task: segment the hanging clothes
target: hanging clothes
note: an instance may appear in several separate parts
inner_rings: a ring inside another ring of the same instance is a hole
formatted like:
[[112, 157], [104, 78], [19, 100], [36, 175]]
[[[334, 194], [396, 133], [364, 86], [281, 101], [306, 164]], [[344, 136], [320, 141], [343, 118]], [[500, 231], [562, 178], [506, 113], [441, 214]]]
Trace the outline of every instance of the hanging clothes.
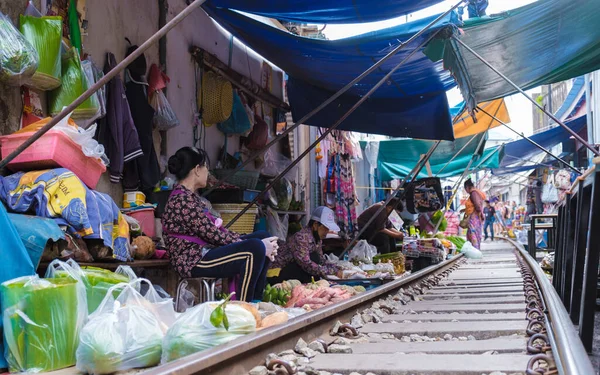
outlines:
[[[160, 180], [160, 167], [154, 146], [153, 137], [153, 124], [154, 110], [148, 101], [148, 85], [145, 80], [146, 66], [146, 61], [144, 55], [142, 55], [132, 63], [125, 72], [125, 80], [126, 78], [125, 90], [136, 129], [139, 136], [140, 144], [143, 152], [143, 156], [131, 162], [125, 163], [123, 182], [123, 186], [125, 190], [132, 190], [151, 191], [157, 185]], [[127, 55], [131, 54], [138, 46], [133, 46], [128, 49]]]
[[[99, 126], [98, 141], [104, 145], [106, 154], [110, 161], [108, 169], [110, 176], [110, 182], [115, 183], [120, 182], [123, 176], [123, 171], [124, 163], [137, 159], [143, 155], [137, 130], [134, 124], [122, 81], [118, 75], [106, 84], [106, 116], [99, 121]], [[107, 53], [107, 59], [104, 68], [104, 73], [107, 73], [117, 65], [115, 57], [112, 53]]]
[[352, 143], [348, 141], [347, 132], [335, 132], [334, 137], [328, 137], [324, 145], [323, 150], [327, 149], [328, 161], [324, 185], [326, 205], [334, 209], [336, 216], [336, 220], [342, 231], [348, 235], [353, 236], [357, 230], [357, 218], [356, 209], [358, 201], [355, 189], [354, 175], [351, 150], [346, 149]]

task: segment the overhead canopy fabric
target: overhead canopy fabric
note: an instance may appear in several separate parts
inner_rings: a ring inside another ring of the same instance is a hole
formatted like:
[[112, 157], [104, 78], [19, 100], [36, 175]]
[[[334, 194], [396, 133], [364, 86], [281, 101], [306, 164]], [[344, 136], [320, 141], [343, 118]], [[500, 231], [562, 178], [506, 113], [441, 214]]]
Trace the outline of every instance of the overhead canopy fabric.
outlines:
[[[544, 148], [548, 149], [557, 145], [570, 138], [570, 134], [566, 130], [559, 126], [543, 132], [536, 134], [530, 137], [529, 138]], [[505, 152], [507, 156], [511, 156], [520, 159], [531, 159], [532, 156], [536, 155], [541, 151], [524, 138], [505, 144]], [[581, 132], [586, 126], [586, 116], [581, 116], [565, 123], [567, 126], [577, 133]], [[515, 159], [507, 157], [502, 162], [501, 167], [506, 167], [515, 163]]]
[[[486, 17], [465, 22], [464, 33], [457, 37], [520, 87], [526, 89], [566, 80], [600, 69], [600, 28], [597, 23], [600, 18], [600, 0], [539, 0], [527, 6], [522, 7], [493, 18]], [[477, 103], [507, 96], [516, 92], [514, 88], [454, 40], [448, 39], [445, 45], [444, 58], [444, 65], [451, 70], [456, 78], [469, 108], [473, 109]]]
[[442, 0], [380, 0], [375, 7], [372, 0], [355, 0], [351, 1], [329, 0], [211, 0], [210, 3], [218, 7], [238, 10], [280, 20], [304, 23], [331, 24], [336, 23], [359, 23], [380, 21], [408, 14], [441, 2]]
[[[454, 120], [454, 135], [456, 139], [474, 135], [499, 126], [502, 124], [480, 110], [475, 113], [476, 122], [469, 111], [463, 111], [459, 118]], [[504, 99], [497, 99], [492, 101], [480, 104], [481, 108], [501, 121], [505, 123], [510, 123], [511, 121], [506, 104]]]
[[[406, 24], [350, 38], [332, 41], [304, 38], [267, 25], [238, 13], [227, 10], [208, 7], [208, 13], [243, 42], [281, 68], [289, 75], [288, 92], [293, 118], [297, 121], [366, 70], [400, 44], [422, 29], [436, 17], [431, 17]], [[433, 63], [419, 50], [412, 57], [352, 115], [345, 120], [340, 129], [402, 137], [454, 140], [451, 120], [445, 92], [456, 85], [450, 72], [444, 70], [441, 62]], [[452, 13], [443, 19], [440, 23], [397, 54], [351, 89], [346, 94], [308, 121], [308, 125], [330, 127], [349, 107], [353, 105], [393, 68], [401, 62], [434, 32], [446, 27], [453, 27], [458, 22], [456, 14]]]
[[[474, 135], [473, 141], [469, 142], [472, 137], [466, 137], [453, 142], [443, 141], [437, 148], [428, 161], [433, 175], [439, 174], [438, 177], [450, 177], [462, 174], [467, 167], [473, 155], [477, 155], [477, 159], [471, 164], [471, 169], [495, 168], [499, 166], [503, 153], [500, 146], [483, 151], [477, 148], [481, 139], [485, 134]], [[414, 167], [421, 155], [425, 155], [435, 142], [429, 141], [408, 139], [388, 140], [379, 142], [378, 167], [382, 180], [386, 181], [406, 177]], [[467, 143], [469, 143], [451, 163], [444, 168], [447, 162], [453, 158]], [[418, 177], [427, 177], [428, 173], [425, 167]]]

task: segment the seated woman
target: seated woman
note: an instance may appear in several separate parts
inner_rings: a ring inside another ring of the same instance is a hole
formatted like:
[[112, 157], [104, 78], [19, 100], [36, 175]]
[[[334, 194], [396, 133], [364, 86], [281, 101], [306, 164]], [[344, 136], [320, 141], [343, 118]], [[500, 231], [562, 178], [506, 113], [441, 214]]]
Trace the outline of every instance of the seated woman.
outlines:
[[169, 171], [177, 177], [178, 183], [170, 196], [162, 216], [163, 232], [171, 263], [175, 270], [183, 277], [233, 278], [238, 275], [237, 299], [247, 302], [261, 300], [266, 282], [266, 274], [272, 257], [276, 256], [277, 238], [263, 231], [242, 236], [221, 226], [223, 221], [211, 215], [206, 204], [195, 192], [207, 185], [208, 169], [208, 158], [205, 151], [187, 147], [179, 149], [168, 161]]
[[274, 260], [269, 271], [269, 284], [275, 284], [287, 280], [298, 280], [304, 283], [310, 282], [313, 277], [317, 280], [328, 275], [336, 275], [340, 269], [337, 266], [326, 261], [322, 249], [322, 241], [330, 231], [337, 232], [340, 230], [334, 219], [334, 214], [332, 210], [326, 207], [322, 206], [315, 209], [307, 226], [289, 238], [286, 243], [282, 243]]

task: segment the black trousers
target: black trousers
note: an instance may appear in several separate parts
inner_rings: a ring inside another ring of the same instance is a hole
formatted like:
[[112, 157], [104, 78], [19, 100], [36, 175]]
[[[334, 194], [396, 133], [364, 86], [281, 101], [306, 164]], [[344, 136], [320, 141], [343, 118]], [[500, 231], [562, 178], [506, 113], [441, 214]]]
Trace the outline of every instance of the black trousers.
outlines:
[[372, 235], [372, 233], [366, 234], [361, 235], [361, 239], [366, 239], [364, 240], [370, 241], [369, 243], [377, 248], [378, 253], [385, 254], [396, 251], [396, 240], [392, 237], [391, 237], [384, 233], [379, 232], [375, 234], [372, 240], [370, 238]]
[[194, 267], [191, 273], [193, 277], [231, 278], [239, 275], [238, 285], [236, 287], [237, 294], [236, 296], [238, 300], [249, 302], [256, 300], [262, 300], [265, 286], [266, 286], [266, 273], [269, 268], [270, 260], [266, 256], [265, 247], [261, 239], [272, 237], [267, 231], [259, 231], [248, 235], [242, 236], [242, 241], [210, 250], [202, 259], [199, 264]]

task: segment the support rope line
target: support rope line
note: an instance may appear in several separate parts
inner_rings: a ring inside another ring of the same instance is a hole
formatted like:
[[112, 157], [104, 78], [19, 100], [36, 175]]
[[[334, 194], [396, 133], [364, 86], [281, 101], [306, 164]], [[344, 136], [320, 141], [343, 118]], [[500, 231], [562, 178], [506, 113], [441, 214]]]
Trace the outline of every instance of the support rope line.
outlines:
[[516, 84], [487, 61], [480, 55], [462, 41], [454, 34], [452, 38], [471, 53], [484, 64], [497, 74], [524, 96], [551, 119], [570, 133], [574, 138], [580, 142], [593, 153], [597, 156], [600, 156], [600, 152], [586, 141], [574, 131], [566, 125], [555, 116], [549, 112], [532, 98], [528, 95]]
[[562, 159], [557, 156], [553, 154], [549, 151], [530, 138], [526, 136], [522, 133], [520, 133], [507, 124], [500, 120], [483, 109], [477, 105], [477, 109], [481, 111], [495, 120], [498, 121], [507, 128], [513, 132], [529, 142], [536, 147], [558, 161], [563, 164], [569, 168], [573, 171], [580, 175], [581, 172]]

